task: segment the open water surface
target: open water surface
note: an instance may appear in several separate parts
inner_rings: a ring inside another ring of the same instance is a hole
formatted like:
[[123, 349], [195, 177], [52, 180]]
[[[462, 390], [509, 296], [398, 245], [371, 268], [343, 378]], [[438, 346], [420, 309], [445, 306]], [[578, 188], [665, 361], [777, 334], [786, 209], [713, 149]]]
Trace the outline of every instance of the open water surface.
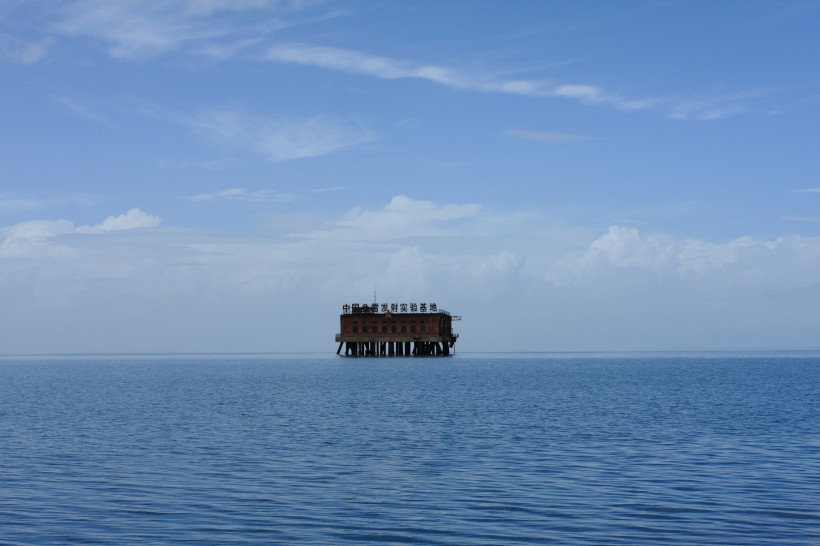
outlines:
[[820, 353], [760, 353], [743, 355], [461, 355], [447, 359], [355, 359], [315, 357], [146, 357], [0, 358], [0, 544], [132, 543], [433, 544], [820, 544]]

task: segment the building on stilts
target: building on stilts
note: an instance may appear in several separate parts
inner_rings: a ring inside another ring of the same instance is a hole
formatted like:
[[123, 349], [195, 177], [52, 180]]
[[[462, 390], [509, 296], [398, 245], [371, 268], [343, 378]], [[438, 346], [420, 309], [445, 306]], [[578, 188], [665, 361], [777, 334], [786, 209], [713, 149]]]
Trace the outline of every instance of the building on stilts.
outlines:
[[374, 304], [345, 304], [340, 319], [340, 333], [335, 336], [338, 344], [337, 354], [360, 357], [367, 356], [373, 357], [448, 356], [454, 353], [454, 346], [459, 334], [453, 332], [452, 322], [462, 319], [438, 308], [436, 303], [408, 304]]

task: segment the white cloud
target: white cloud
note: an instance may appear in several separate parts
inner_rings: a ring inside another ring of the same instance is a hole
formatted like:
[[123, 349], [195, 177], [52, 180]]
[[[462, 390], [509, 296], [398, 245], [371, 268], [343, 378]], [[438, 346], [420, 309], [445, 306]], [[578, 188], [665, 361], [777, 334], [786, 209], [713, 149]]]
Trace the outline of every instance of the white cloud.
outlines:
[[785, 216], [783, 219], [787, 221], [800, 222], [820, 222], [820, 216]]
[[334, 192], [343, 191], [347, 189], [345, 186], [331, 186], [333, 187], [316, 188], [310, 191], [313, 193], [321, 193]]
[[324, 116], [319, 116], [305, 120], [295, 121], [281, 121], [271, 122], [259, 127], [253, 136], [256, 149], [272, 161], [281, 161], [322, 156], [372, 141], [376, 137], [373, 133], [354, 124], [334, 120]]
[[27, 198], [23, 198], [11, 197], [0, 194], [0, 211], [6, 211], [29, 210], [39, 208], [43, 203], [39, 200]]
[[0, 316], [10, 351], [334, 351], [332, 340], [342, 303], [370, 301], [376, 289], [381, 301], [432, 301], [462, 316], [460, 350], [569, 350], [627, 348], [671, 348], [816, 347], [820, 314], [820, 238], [786, 236], [770, 240], [741, 237], [721, 242], [643, 234], [632, 227], [614, 227], [592, 241], [575, 244], [581, 251], [565, 255], [567, 232], [549, 231], [541, 217], [494, 213], [476, 204], [447, 204], [398, 196], [382, 206], [355, 209], [334, 217], [313, 217], [322, 230], [294, 229], [290, 222], [255, 233], [218, 233], [184, 229], [132, 230], [125, 239], [116, 229], [157, 224], [144, 213], [123, 214], [81, 230], [68, 221], [22, 223], [1, 230], [0, 297], [4, 303]]
[[587, 84], [561, 84], [545, 80], [526, 80], [500, 79], [488, 73], [469, 73], [465, 71], [437, 65], [394, 59], [351, 50], [294, 43], [274, 46], [267, 51], [265, 58], [271, 61], [321, 67], [326, 69], [351, 73], [362, 74], [381, 79], [398, 79], [405, 78], [425, 80], [455, 89], [539, 97], [553, 97], [573, 99], [586, 104], [607, 104], [620, 109], [629, 110], [649, 108], [655, 101], [651, 99], [627, 99], [605, 92], [602, 88]]
[[395, 196], [383, 209], [373, 210], [365, 210], [357, 208], [348, 211], [330, 229], [318, 231], [310, 234], [310, 238], [325, 239], [341, 239], [355, 241], [393, 240], [411, 237], [426, 237], [451, 235], [457, 232], [453, 226], [459, 222], [480, 216], [481, 207], [477, 204], [452, 204], [440, 205], [429, 201], [413, 199], [403, 195]]
[[35, 64], [46, 57], [50, 48], [54, 45], [54, 40], [50, 37], [34, 40], [24, 40], [5, 34], [0, 34], [0, 61], [3, 61], [27, 65]]
[[137, 208], [133, 208], [124, 214], [117, 216], [111, 216], [105, 219], [102, 223], [95, 226], [85, 226], [77, 228], [77, 233], [103, 233], [107, 232], [156, 227], [160, 225], [161, 221], [158, 216], [151, 215], [144, 212]]
[[752, 109], [755, 101], [773, 94], [773, 89], [751, 89], [740, 91], [732, 91], [710, 90], [691, 93], [687, 96], [672, 98], [665, 100], [669, 118], [685, 120], [711, 121], [746, 112]]
[[281, 0], [188, 0], [185, 9], [187, 13], [199, 16], [210, 16], [221, 11], [236, 11], [271, 9], [282, 4]]
[[237, 158], [231, 157], [219, 158], [204, 160], [158, 159], [156, 162], [157, 166], [164, 168], [181, 169], [223, 170], [237, 167], [240, 163]]
[[751, 110], [755, 102], [774, 93], [773, 89], [751, 89], [735, 91], [716, 90], [704, 90], [664, 97], [628, 98], [588, 83], [562, 83], [547, 79], [515, 79], [499, 76], [492, 70], [472, 71], [409, 60], [402, 60], [351, 50], [297, 43], [287, 43], [271, 47], [263, 57], [269, 61], [319, 67], [324, 69], [363, 75], [385, 80], [402, 79], [422, 79], [454, 89], [545, 98], [562, 98], [577, 101], [586, 105], [607, 105], [624, 111], [655, 109], [674, 119], [708, 121], [719, 119]]
[[[105, 45], [111, 57], [128, 60], [143, 60], [178, 51], [206, 57], [215, 61], [230, 60], [242, 54], [249, 58], [318, 67], [382, 79], [421, 79], [454, 89], [534, 97], [563, 98], [589, 105], [607, 105], [622, 110], [656, 109], [675, 119], [710, 121], [752, 110], [755, 101], [773, 93], [769, 88], [734, 91], [712, 90], [678, 93], [665, 97], [630, 98], [587, 82], [560, 82], [549, 79], [527, 79], [510, 77], [495, 67], [470, 70], [464, 68], [380, 56], [354, 50], [297, 43], [282, 43], [259, 53], [268, 36], [296, 23], [282, 19], [311, 6], [310, 2], [194, 0], [188, 2], [163, 0], [147, 3], [136, 0], [113, 2], [102, 0], [79, 0], [67, 4], [57, 12], [57, 20], [49, 29], [58, 35], [86, 38]], [[49, 38], [28, 42], [0, 37], [0, 58], [16, 62], [33, 63], [44, 57], [54, 40]], [[333, 17], [333, 11], [324, 16]]]
[[612, 269], [629, 269], [644, 270], [663, 275], [674, 274], [681, 277], [693, 275], [698, 276], [735, 265], [742, 270], [769, 268], [779, 263], [785, 266], [789, 261], [779, 261], [778, 255], [784, 253], [813, 260], [820, 258], [820, 238], [803, 238], [795, 236], [785, 236], [770, 241], [754, 239], [746, 236], [737, 238], [724, 243], [716, 243], [693, 239], [681, 240], [662, 235], [643, 235], [635, 228], [612, 226], [607, 233], [591, 243], [584, 253], [567, 255], [552, 267], [547, 275], [547, 279], [561, 283], [585, 282]]
[[612, 265], [619, 268], [631, 267], [656, 270], [668, 266], [674, 259], [676, 250], [672, 241], [659, 236], [642, 237], [636, 228], [628, 228], [616, 226], [612, 226], [606, 234], [591, 243], [587, 251], [579, 256], [569, 256], [557, 265], [557, 269], [565, 268], [571, 272], [580, 273], [591, 269], [600, 264]]
[[83, 118], [100, 123], [107, 126], [111, 126], [111, 121], [104, 115], [88, 100], [62, 96], [55, 98], [56, 102], [65, 108], [69, 112], [74, 115]]
[[[424, 294], [428, 289], [430, 276], [436, 266], [418, 246], [410, 246], [399, 249], [390, 255], [384, 277], [377, 286], [386, 294], [400, 298], [411, 298], [413, 294]], [[368, 286], [361, 286], [358, 290], [363, 291]], [[368, 281], [372, 280], [368, 276]]]
[[144, 228], [157, 227], [160, 223], [160, 218], [143, 212], [139, 209], [135, 208], [122, 215], [108, 217], [101, 223], [95, 226], [76, 226], [73, 222], [66, 220], [59, 220], [55, 221], [43, 220], [24, 222], [0, 229], [0, 258], [30, 257], [43, 258], [66, 255], [73, 252], [72, 247], [62, 244], [52, 242], [53, 239], [72, 234], [95, 234]]
[[75, 231], [74, 225], [71, 221], [63, 220], [51, 221], [45, 220], [24, 222], [5, 228], [2, 232], [5, 238], [10, 239], [41, 241], [61, 234], [72, 233]]
[[590, 137], [568, 133], [525, 130], [513, 130], [505, 131], [505, 135], [518, 139], [554, 143], [563, 143], [590, 140]]
[[214, 61], [226, 61], [234, 58], [244, 51], [262, 42], [262, 38], [251, 38], [247, 39], [240, 39], [226, 43], [210, 42], [196, 47], [195, 52]]
[[245, 188], [229, 188], [229, 189], [208, 193], [202, 193], [185, 198], [190, 201], [209, 202], [229, 200], [259, 202], [270, 202], [277, 203], [294, 201], [298, 197], [294, 194], [277, 192], [273, 190], [264, 190], [250, 191]]
[[689, 120], [710, 121], [720, 119], [746, 111], [746, 107], [742, 105], [730, 103], [726, 104], [721, 101], [711, 100], [695, 100], [687, 99], [674, 104], [669, 110], [670, 117], [674, 119]]
[[194, 116], [184, 116], [152, 109], [153, 114], [188, 127], [203, 138], [224, 146], [246, 150], [261, 156], [272, 162], [277, 162], [318, 157], [342, 151], [371, 141], [376, 138], [374, 133], [353, 122], [340, 120], [321, 115], [302, 120], [271, 118], [234, 109], [206, 111]]
[[[248, 40], [247, 36], [261, 36], [289, 25], [275, 16], [300, 10], [299, 4], [262, 0], [227, 1], [215, 0], [192, 0], [188, 1], [158, 0], [147, 2], [136, 0], [122, 0], [115, 2], [103, 0], [79, 0], [68, 4], [59, 11], [57, 20], [51, 27], [54, 32], [65, 36], [90, 38], [105, 45], [111, 57], [127, 60], [145, 60], [179, 50], [185, 50], [219, 59], [232, 57], [257, 42], [258, 38]], [[240, 18], [243, 12], [250, 12], [250, 17]], [[264, 16], [253, 15], [262, 12]]]
[[221, 36], [221, 31], [190, 22], [179, 16], [179, 10], [169, 9], [168, 2], [156, 2], [149, 4], [131, 1], [109, 2], [94, 0], [87, 0], [71, 4], [65, 11], [65, 17], [54, 27], [58, 32], [71, 36], [88, 36], [109, 44], [109, 52], [112, 57], [124, 59], [143, 59], [153, 57], [174, 49], [186, 43]]
[[57, 197], [25, 197], [12, 193], [0, 193], [0, 212], [12, 212], [29, 211], [61, 206], [77, 206], [75, 205], [88, 206], [98, 201], [94, 196], [86, 195], [81, 195]]
[[0, 258], [18, 258], [25, 257], [44, 258], [65, 255], [71, 252], [71, 248], [64, 246], [47, 244], [48, 240], [58, 236], [76, 232], [74, 224], [66, 220], [50, 221], [43, 221], [22, 222], [0, 230]]
[[[750, 111], [757, 100], [774, 93], [772, 89], [721, 90], [701, 90], [644, 98], [631, 98], [588, 82], [562, 82], [551, 79], [530, 79], [510, 77], [505, 70], [494, 67], [470, 70], [463, 67], [392, 58], [354, 50], [297, 43], [283, 43], [262, 51], [270, 35], [299, 22], [285, 19], [320, 3], [255, 0], [192, 0], [188, 1], [158, 0], [148, 3], [137, 0], [111, 2], [104, 0], [78, 0], [64, 3], [49, 16], [56, 21], [45, 29], [55, 35], [91, 39], [92, 43], [103, 44], [111, 57], [127, 60], [144, 60], [179, 51], [217, 61], [229, 60], [245, 54], [246, 58], [319, 67], [383, 79], [409, 78], [425, 80], [454, 89], [534, 97], [563, 98], [589, 105], [607, 105], [622, 110], [656, 109], [675, 119], [710, 121]], [[46, 56], [55, 41], [50, 36], [31, 41], [0, 34], [0, 60], [29, 64], [37, 62]], [[333, 10], [312, 20], [335, 16]]]
[[497, 254], [488, 256], [486, 260], [475, 263], [470, 266], [470, 271], [474, 276], [482, 278], [493, 278], [501, 276], [507, 276], [520, 273], [525, 261], [514, 253], [507, 251], [502, 251]]
[[806, 188], [794, 190], [792, 190], [796, 193], [820, 193], [820, 188]]

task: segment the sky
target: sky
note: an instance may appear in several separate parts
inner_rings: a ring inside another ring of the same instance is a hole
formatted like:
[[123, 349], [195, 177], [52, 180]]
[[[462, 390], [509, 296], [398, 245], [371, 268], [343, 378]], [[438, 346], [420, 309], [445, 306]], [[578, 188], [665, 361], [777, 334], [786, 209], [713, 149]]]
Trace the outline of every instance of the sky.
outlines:
[[0, 353], [332, 352], [344, 303], [433, 303], [461, 318], [457, 351], [737, 350], [820, 349], [820, 1], [465, 1], [72, 0], [0, 0]]

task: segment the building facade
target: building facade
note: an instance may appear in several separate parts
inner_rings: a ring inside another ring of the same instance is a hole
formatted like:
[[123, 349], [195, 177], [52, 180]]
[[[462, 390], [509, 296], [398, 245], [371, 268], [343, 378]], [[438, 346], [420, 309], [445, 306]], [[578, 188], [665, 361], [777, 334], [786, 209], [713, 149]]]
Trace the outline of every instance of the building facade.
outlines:
[[453, 332], [452, 321], [461, 319], [443, 310], [439, 309], [436, 304], [378, 304], [344, 305], [340, 318], [340, 331], [336, 336], [336, 340], [339, 344], [336, 354], [341, 354], [343, 349], [346, 356], [449, 356], [459, 335]]

